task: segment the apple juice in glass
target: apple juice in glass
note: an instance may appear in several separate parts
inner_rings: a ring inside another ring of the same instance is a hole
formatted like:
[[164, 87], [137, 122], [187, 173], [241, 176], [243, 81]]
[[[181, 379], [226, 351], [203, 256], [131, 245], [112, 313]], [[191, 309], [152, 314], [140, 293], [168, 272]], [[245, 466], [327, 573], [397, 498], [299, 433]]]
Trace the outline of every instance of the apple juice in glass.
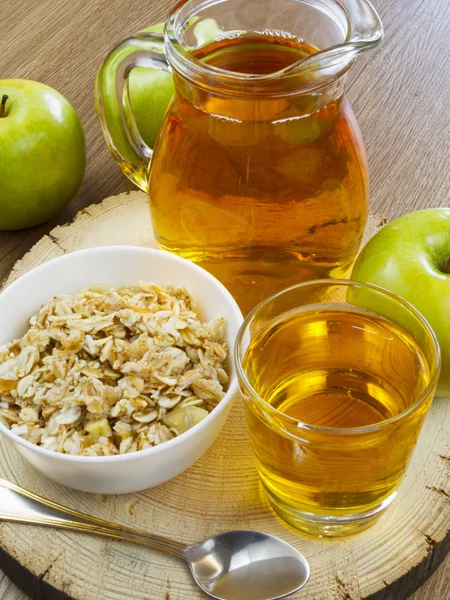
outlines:
[[272, 506], [279, 515], [294, 526], [313, 535], [334, 536], [357, 532], [367, 527], [380, 517], [394, 498], [405, 471], [433, 397], [439, 373], [439, 347], [430, 326], [412, 306], [381, 288], [357, 282], [323, 280], [298, 285], [269, 298], [248, 315], [237, 337], [236, 360], [251, 441], [262, 482]]
[[[352, 111], [343, 94], [347, 72], [359, 53], [375, 46], [383, 35], [378, 16], [366, 0], [233, 0], [190, 0], [175, 7], [167, 22], [164, 39], [165, 56], [157, 52], [158, 33], [138, 34], [119, 44], [106, 59], [97, 77], [98, 110], [107, 143], [127, 176], [149, 194], [152, 222], [158, 246], [197, 262], [218, 277], [234, 295], [245, 313], [271, 293], [301, 281], [324, 277], [344, 277], [355, 258], [367, 218], [368, 198], [367, 169], [361, 136]], [[153, 151], [142, 141], [130, 112], [127, 85], [129, 71], [137, 66], [169, 69], [174, 75], [175, 92]]]

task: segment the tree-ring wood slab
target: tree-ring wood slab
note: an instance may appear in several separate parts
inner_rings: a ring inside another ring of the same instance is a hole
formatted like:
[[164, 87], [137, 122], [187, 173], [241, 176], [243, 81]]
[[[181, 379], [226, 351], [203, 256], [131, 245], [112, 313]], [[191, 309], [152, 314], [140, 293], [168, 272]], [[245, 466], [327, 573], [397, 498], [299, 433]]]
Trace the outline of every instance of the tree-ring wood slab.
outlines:
[[[192, 543], [228, 529], [255, 529], [277, 535], [302, 551], [311, 563], [311, 578], [306, 587], [292, 598], [311, 600], [401, 600], [407, 598], [435, 569], [450, 548], [450, 404], [448, 399], [436, 399], [433, 403], [398, 498], [384, 518], [371, 529], [359, 535], [338, 540], [321, 540], [300, 535], [276, 517], [269, 507], [262, 491], [253, 461], [241, 404], [238, 400], [222, 433], [207, 453], [190, 469], [170, 482], [144, 492], [121, 496], [100, 496], [77, 492], [53, 483], [24, 462], [4, 441], [0, 440], [1, 460], [0, 475], [52, 500], [98, 517]], [[0, 527], [0, 565], [13, 580], [33, 598], [53, 600], [67, 598], [79, 600], [195, 600], [206, 597], [196, 588], [185, 565], [177, 559], [136, 545], [65, 531], [27, 525], [2, 523]], [[139, 191], [106, 199], [103, 203], [82, 210], [72, 224], [56, 228], [43, 238], [14, 266], [6, 284], [37, 265], [64, 253], [93, 246], [130, 244], [154, 247], [155, 243], [152, 235], [146, 197]], [[365, 237], [369, 237], [384, 224], [382, 218], [371, 215]]]

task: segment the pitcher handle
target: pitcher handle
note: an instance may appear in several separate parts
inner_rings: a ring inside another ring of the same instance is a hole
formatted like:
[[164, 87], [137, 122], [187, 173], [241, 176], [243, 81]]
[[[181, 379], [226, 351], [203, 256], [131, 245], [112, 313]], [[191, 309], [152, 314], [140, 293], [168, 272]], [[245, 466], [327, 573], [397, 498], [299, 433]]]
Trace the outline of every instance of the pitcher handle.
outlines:
[[138, 130], [130, 104], [129, 81], [130, 72], [135, 68], [140, 67], [171, 71], [163, 51], [158, 53], [155, 42], [161, 44], [165, 41], [162, 34], [150, 32], [142, 32], [131, 36], [121, 42], [107, 55], [100, 68], [96, 80], [96, 106], [106, 144], [125, 175], [144, 192], [148, 192], [147, 170], [152, 157], [152, 150], [144, 141]]

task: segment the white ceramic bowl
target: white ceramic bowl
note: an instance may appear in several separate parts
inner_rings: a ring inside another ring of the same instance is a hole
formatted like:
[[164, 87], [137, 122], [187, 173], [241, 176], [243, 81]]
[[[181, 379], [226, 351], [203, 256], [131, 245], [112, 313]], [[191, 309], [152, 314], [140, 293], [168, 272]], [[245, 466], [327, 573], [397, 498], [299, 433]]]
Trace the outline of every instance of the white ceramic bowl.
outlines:
[[206, 321], [218, 316], [226, 317], [226, 337], [230, 359], [229, 363], [231, 374], [228, 392], [215, 409], [199, 423], [183, 434], [158, 446], [125, 455], [102, 457], [89, 457], [71, 456], [43, 449], [20, 438], [0, 422], [0, 432], [23, 457], [37, 469], [60, 484], [87, 492], [108, 494], [129, 493], [158, 485], [178, 475], [198, 460], [217, 437], [230, 411], [237, 388], [236, 375], [232, 359], [236, 335], [242, 320], [242, 315], [234, 299], [222, 284], [206, 271], [189, 261], [162, 251], [130, 246], [116, 246], [87, 249], [67, 254], [38, 266], [15, 281], [0, 293], [0, 345], [22, 336], [26, 331], [29, 318], [55, 295], [76, 292], [93, 284], [106, 284], [116, 288], [142, 280], [159, 285], [183, 285], [195, 300], [200, 317]]

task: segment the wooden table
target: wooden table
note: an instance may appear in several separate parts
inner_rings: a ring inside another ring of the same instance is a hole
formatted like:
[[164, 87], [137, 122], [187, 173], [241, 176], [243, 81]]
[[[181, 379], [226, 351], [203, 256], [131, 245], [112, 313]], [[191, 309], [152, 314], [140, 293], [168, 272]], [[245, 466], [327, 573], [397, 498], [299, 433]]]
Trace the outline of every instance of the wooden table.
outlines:
[[[450, 115], [447, 102], [450, 90], [450, 53], [447, 36], [450, 19], [450, 3], [446, 0], [377, 0], [376, 4], [385, 25], [386, 39], [381, 49], [360, 62], [350, 75], [349, 94], [365, 139], [369, 159], [372, 191], [372, 212], [383, 213], [389, 218], [420, 208], [449, 205], [450, 193], [449, 161]], [[79, 113], [86, 132], [88, 160], [84, 183], [76, 199], [50, 224], [14, 233], [1, 233], [0, 278], [5, 278], [12, 266], [41, 236], [57, 224], [68, 222], [84, 206], [101, 201], [104, 197], [131, 189], [131, 184], [124, 178], [106, 149], [94, 109], [93, 87], [96, 70], [107, 49], [126, 34], [163, 19], [174, 2], [170, 0], [45, 0], [2, 0], [0, 15], [0, 77], [5, 78], [28, 78], [44, 82], [56, 88], [67, 97]], [[411, 598], [415, 600], [450, 600], [450, 556]], [[7, 600], [23, 600], [26, 596], [4, 575], [0, 575], [0, 598]]]

